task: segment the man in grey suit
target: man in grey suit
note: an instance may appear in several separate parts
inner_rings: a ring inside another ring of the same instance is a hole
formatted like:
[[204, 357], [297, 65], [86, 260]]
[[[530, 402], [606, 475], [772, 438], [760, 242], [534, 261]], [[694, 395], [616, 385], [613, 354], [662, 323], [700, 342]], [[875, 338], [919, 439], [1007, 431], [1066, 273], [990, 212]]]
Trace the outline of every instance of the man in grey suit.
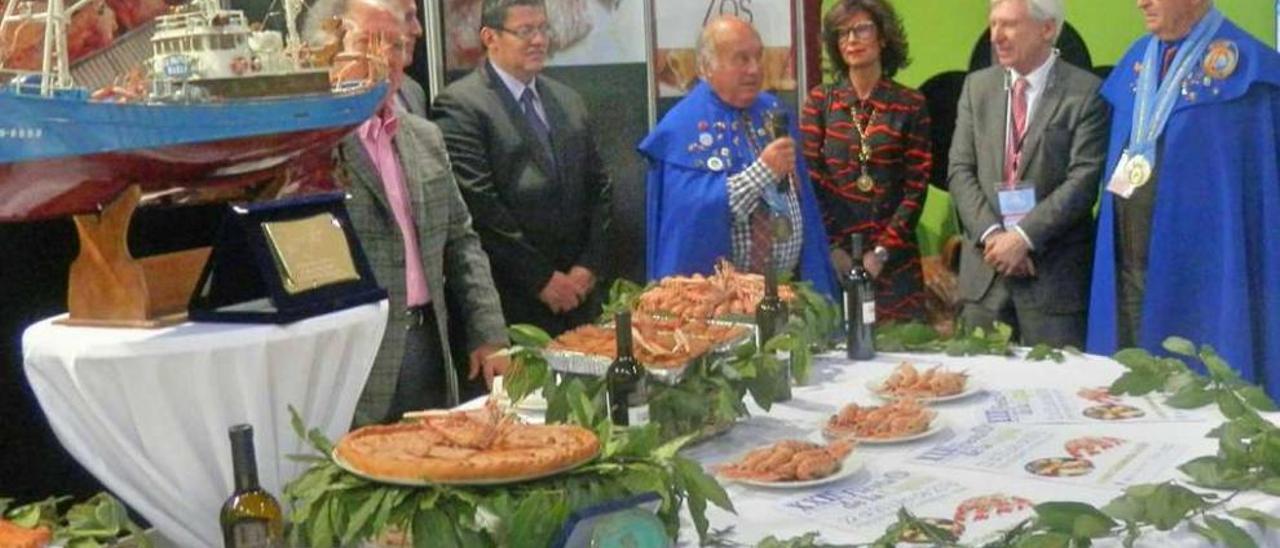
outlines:
[[505, 369], [506, 359], [490, 357], [509, 342], [488, 262], [449, 167], [449, 161], [439, 128], [424, 118], [407, 113], [396, 98], [412, 53], [413, 40], [421, 33], [413, 0], [326, 0], [331, 12], [341, 14], [353, 28], [347, 32], [377, 38], [370, 42], [385, 45], [384, 50], [366, 52], [386, 59], [391, 87], [382, 109], [338, 145], [339, 175], [351, 196], [347, 204], [352, 223], [380, 283], [389, 291], [392, 312], [372, 370], [356, 409], [355, 424], [397, 420], [404, 411], [457, 405], [459, 397], [458, 378], [449, 350], [447, 296], [465, 304], [467, 340], [476, 346], [470, 352], [470, 378], [483, 374], [487, 381]]
[[599, 314], [606, 277], [612, 185], [603, 167], [582, 97], [566, 86], [541, 74], [547, 57], [551, 31], [542, 0], [484, 0], [480, 36], [488, 57], [474, 72], [447, 87], [435, 99], [430, 117], [441, 126], [458, 181], [494, 268], [494, 276], [508, 322], [536, 324], [553, 335], [592, 320]]
[[1088, 301], [1094, 227], [1091, 213], [1106, 151], [1108, 109], [1098, 94], [1100, 79], [1059, 59], [1053, 47], [1064, 21], [1062, 0], [992, 0], [989, 21], [998, 64], [967, 76], [957, 110], [956, 128], [950, 153], [949, 186], [959, 218], [964, 245], [961, 252], [960, 289], [964, 305], [961, 317], [968, 326], [987, 326], [998, 320], [1013, 326], [1022, 344], [1083, 345], [1085, 332], [1085, 309]]

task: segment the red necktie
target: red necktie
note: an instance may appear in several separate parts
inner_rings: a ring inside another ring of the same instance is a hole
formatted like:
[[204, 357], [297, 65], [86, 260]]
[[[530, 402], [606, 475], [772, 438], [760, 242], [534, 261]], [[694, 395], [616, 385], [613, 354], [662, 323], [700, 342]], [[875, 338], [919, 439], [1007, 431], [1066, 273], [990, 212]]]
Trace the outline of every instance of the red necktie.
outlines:
[[1027, 99], [1027, 89], [1030, 83], [1024, 78], [1018, 78], [1013, 85], [1011, 99], [1012, 114], [1011, 119], [1011, 127], [1007, 139], [1004, 172], [1006, 186], [1012, 188], [1016, 182], [1016, 176], [1023, 138], [1026, 132], [1027, 112], [1028, 108]]
[[1178, 45], [1171, 45], [1167, 47], [1163, 56], [1160, 74], [1160, 81], [1163, 81], [1164, 77], [1171, 66], [1178, 49]]
[[749, 271], [763, 274], [771, 262], [774, 240], [771, 215], [766, 204], [761, 200], [757, 207], [750, 216], [750, 234]]

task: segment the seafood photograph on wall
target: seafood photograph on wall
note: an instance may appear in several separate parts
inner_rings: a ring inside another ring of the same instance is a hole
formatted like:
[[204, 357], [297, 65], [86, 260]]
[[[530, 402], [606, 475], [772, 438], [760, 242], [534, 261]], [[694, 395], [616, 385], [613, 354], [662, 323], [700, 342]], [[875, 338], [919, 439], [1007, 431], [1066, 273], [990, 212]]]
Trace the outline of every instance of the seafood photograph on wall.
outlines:
[[[645, 3], [639, 0], [546, 0], [548, 23], [552, 30], [548, 66], [568, 66], [637, 63], [645, 62], [643, 12]], [[456, 74], [475, 69], [484, 57], [484, 48], [480, 41], [481, 0], [436, 0], [442, 2], [443, 8], [446, 72]]]
[[764, 78], [763, 89], [767, 91], [793, 91], [797, 90], [796, 55], [794, 35], [794, 6], [792, 2], [749, 0], [655, 0], [656, 44], [654, 59], [660, 97], [681, 97], [696, 85], [698, 78], [695, 49], [697, 38], [706, 21], [719, 15], [733, 15], [751, 23], [760, 34], [764, 45], [763, 64]]

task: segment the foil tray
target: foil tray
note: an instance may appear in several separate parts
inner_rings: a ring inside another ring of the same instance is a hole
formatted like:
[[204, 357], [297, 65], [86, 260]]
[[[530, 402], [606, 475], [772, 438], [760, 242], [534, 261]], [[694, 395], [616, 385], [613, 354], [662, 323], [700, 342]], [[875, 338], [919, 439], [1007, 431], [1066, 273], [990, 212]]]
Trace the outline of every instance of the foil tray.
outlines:
[[[677, 367], [653, 367], [644, 364], [650, 378], [669, 385], [676, 385], [683, 379], [686, 372], [698, 360], [732, 352], [743, 344], [754, 344], [756, 333], [755, 326], [741, 323], [712, 320], [710, 324], [745, 328], [744, 333], [714, 347], [708, 352], [694, 357]], [[559, 350], [543, 350], [543, 355], [551, 369], [556, 372], [596, 377], [604, 377], [613, 360], [608, 357], [573, 351]]]

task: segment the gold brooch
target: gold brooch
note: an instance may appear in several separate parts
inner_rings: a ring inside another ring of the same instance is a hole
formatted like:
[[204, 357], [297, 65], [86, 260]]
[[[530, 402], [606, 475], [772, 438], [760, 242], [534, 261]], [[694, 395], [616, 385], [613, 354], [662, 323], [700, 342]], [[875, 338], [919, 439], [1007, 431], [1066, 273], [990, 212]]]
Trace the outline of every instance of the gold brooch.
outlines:
[[1238, 65], [1239, 53], [1236, 44], [1232, 41], [1223, 39], [1211, 43], [1203, 61], [1202, 67], [1206, 75], [1215, 79], [1222, 80], [1232, 75]]

